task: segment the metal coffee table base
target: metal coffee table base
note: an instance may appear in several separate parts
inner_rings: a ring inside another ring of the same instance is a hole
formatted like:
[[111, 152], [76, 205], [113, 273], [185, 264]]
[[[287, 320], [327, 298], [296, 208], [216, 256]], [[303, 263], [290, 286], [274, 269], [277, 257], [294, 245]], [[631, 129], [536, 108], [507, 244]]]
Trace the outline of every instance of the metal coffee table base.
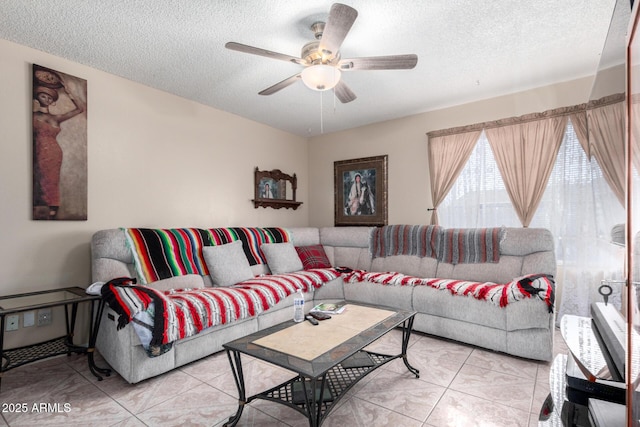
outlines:
[[[367, 352], [374, 366], [344, 368], [339, 363], [318, 377], [307, 377], [300, 375], [270, 389], [247, 398], [241, 359], [241, 352], [227, 349], [227, 353], [238, 391], [238, 411], [223, 425], [228, 426], [235, 426], [241, 417], [245, 405], [256, 399], [263, 399], [283, 404], [296, 410], [309, 419], [309, 425], [313, 427], [320, 426], [337, 402], [360, 380], [368, 374], [383, 365], [398, 358], [402, 358], [405, 365], [410, 372], [419, 378], [419, 370], [411, 366], [407, 358], [407, 350], [413, 324], [413, 316], [401, 323], [403, 335], [401, 353], [396, 355], [388, 355], [371, 352]], [[299, 394], [294, 395], [294, 389], [302, 390]], [[315, 394], [310, 391], [316, 389], [315, 398], [311, 398]]]

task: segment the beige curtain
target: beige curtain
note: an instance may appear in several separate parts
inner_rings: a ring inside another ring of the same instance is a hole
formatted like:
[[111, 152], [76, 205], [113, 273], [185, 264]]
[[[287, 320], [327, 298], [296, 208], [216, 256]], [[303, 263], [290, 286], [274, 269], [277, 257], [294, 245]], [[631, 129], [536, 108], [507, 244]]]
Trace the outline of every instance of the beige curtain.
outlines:
[[[617, 198], [623, 203], [624, 191], [624, 130], [625, 122], [624, 107], [625, 93], [610, 95], [588, 103], [493, 121], [429, 132], [429, 160], [432, 198], [435, 208], [443, 201], [467, 160], [481, 131], [485, 129], [497, 163], [515, 209], [523, 225], [528, 226], [539, 204], [562, 141], [567, 121], [569, 116], [580, 143], [588, 157], [594, 156]], [[432, 225], [439, 221], [435, 209], [431, 220]], [[465, 154], [465, 139], [467, 144], [472, 142]], [[640, 152], [640, 142], [634, 148]]]
[[591, 157], [589, 145], [588, 131], [587, 124], [587, 116], [586, 111], [582, 111], [570, 115], [574, 130], [576, 134], [580, 144], [584, 150], [587, 156], [587, 159]]
[[429, 160], [429, 169], [431, 185], [431, 194], [434, 208], [431, 217], [431, 225], [438, 225], [437, 208], [447, 195], [470, 156], [481, 133], [481, 129], [471, 132], [449, 135], [430, 137], [428, 146]]
[[603, 172], [604, 176], [620, 203], [624, 206], [625, 192], [625, 110], [623, 101], [593, 109], [587, 110], [587, 119], [589, 131], [589, 150], [598, 163]]
[[561, 144], [567, 121], [567, 116], [558, 116], [487, 129], [486, 134], [510, 198], [518, 216], [524, 227], [528, 227], [538, 206], [545, 189], [550, 174], [553, 168], [558, 151]]

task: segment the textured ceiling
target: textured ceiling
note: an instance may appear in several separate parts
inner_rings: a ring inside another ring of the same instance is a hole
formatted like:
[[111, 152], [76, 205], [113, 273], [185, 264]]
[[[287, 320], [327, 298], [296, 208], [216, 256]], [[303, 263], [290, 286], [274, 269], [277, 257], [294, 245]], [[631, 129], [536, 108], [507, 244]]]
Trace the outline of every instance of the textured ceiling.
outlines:
[[[313, 22], [326, 19], [332, 2], [313, 0], [303, 2], [292, 0], [100, 0], [1, 0], [0, 5], [0, 38], [34, 48], [302, 136], [318, 135], [322, 130], [326, 133], [592, 75], [597, 69], [615, 4], [614, 0], [353, 0], [344, 2], [357, 9], [359, 15], [341, 48], [342, 58], [414, 53], [418, 55], [418, 65], [412, 70], [356, 71], [343, 73], [343, 79], [359, 98], [349, 104], [340, 104], [331, 94], [312, 91], [299, 82], [270, 96], [259, 96], [258, 92], [300, 71], [299, 65], [224, 49], [225, 42], [234, 41], [298, 57], [302, 46], [314, 38], [309, 28]], [[606, 60], [623, 63], [623, 33], [619, 53]]]

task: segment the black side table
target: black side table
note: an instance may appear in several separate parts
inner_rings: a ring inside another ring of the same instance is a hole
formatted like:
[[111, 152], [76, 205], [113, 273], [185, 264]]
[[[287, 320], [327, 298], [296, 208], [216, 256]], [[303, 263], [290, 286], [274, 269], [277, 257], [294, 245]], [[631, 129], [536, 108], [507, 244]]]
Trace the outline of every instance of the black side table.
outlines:
[[[102, 375], [109, 376], [111, 369], [97, 367], [94, 360], [95, 344], [105, 303], [100, 295], [89, 295], [81, 286], [2, 296], [0, 298], [0, 382], [4, 372], [31, 362], [63, 354], [84, 353], [88, 354], [88, 365], [91, 371], [98, 379], [102, 381]], [[64, 306], [65, 314], [66, 335], [42, 342], [17, 348], [4, 350], [3, 346], [4, 340], [6, 316], [23, 312], [53, 307]], [[89, 336], [88, 346], [82, 346], [74, 344], [73, 340], [78, 307], [79, 303], [90, 303]], [[71, 306], [71, 317], [69, 317], [69, 306]]]

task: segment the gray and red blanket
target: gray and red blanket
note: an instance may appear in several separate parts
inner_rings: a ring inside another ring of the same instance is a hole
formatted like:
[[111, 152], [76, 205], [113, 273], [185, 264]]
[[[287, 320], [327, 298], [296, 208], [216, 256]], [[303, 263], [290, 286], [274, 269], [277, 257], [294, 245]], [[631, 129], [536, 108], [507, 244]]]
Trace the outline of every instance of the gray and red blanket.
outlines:
[[508, 283], [500, 284], [489, 282], [476, 282], [451, 279], [427, 278], [421, 278], [410, 276], [395, 272], [369, 272], [362, 270], [353, 270], [343, 275], [345, 282], [354, 283], [365, 281], [387, 285], [414, 286], [428, 286], [436, 289], [449, 291], [452, 295], [472, 297], [479, 300], [487, 301], [504, 308], [510, 303], [530, 298], [536, 298], [544, 301], [548, 308], [549, 312], [553, 312], [554, 302], [554, 289], [555, 283], [552, 275], [540, 274], [532, 274], [517, 278]]
[[372, 231], [370, 246], [372, 257], [383, 257], [399, 255], [411, 255], [421, 257], [431, 257], [443, 262], [454, 264], [465, 263], [498, 263], [500, 258], [500, 245], [507, 231], [504, 227], [490, 228], [454, 228], [448, 229], [435, 225], [388, 225], [376, 228]]
[[150, 356], [157, 356], [171, 349], [170, 343], [194, 335], [207, 328], [251, 317], [267, 310], [288, 296], [300, 290], [307, 292], [339, 277], [338, 271], [334, 269], [316, 269], [293, 273], [256, 277], [233, 286], [183, 290], [159, 291], [147, 286], [134, 286], [135, 279], [124, 278], [114, 279], [103, 286], [101, 292], [103, 298], [118, 315], [118, 330], [133, 321], [142, 343]]
[[420, 278], [393, 272], [370, 272], [359, 270], [329, 268], [304, 271], [279, 275], [271, 275], [256, 277], [233, 286], [185, 290], [159, 291], [147, 286], [135, 286], [135, 279], [121, 278], [110, 281], [102, 287], [102, 297], [119, 316], [118, 329], [122, 328], [132, 321], [145, 349], [150, 356], [157, 356], [169, 350], [174, 341], [194, 335], [209, 327], [224, 324], [254, 316], [269, 309], [285, 298], [301, 289], [306, 292], [341, 276], [347, 284], [365, 281], [392, 286], [429, 286], [436, 289], [449, 291], [452, 295], [470, 297], [503, 307], [516, 301], [533, 298], [543, 301], [552, 313], [554, 305], [554, 281], [552, 276], [540, 274], [523, 276], [505, 284], [475, 282], [447, 279]]

